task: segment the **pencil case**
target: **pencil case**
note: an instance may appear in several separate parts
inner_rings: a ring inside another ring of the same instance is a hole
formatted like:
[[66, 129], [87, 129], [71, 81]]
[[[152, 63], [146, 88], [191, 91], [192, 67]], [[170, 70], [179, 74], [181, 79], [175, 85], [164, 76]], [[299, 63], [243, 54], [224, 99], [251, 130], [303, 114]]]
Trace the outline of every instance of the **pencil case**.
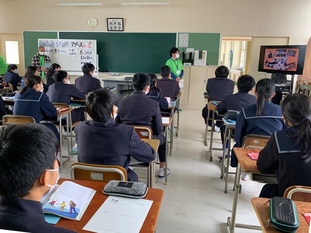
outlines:
[[104, 194], [109, 195], [119, 196], [133, 198], [141, 198], [145, 197], [148, 191], [148, 187], [147, 187], [146, 183], [141, 182], [137, 182], [125, 181], [127, 182], [115, 180], [112, 180], [108, 182], [108, 184], [104, 186], [103, 192]]
[[299, 220], [295, 204], [292, 200], [288, 198], [278, 197], [274, 197], [270, 199], [270, 222], [274, 228], [283, 232], [287, 232], [289, 233], [296, 232], [299, 226]]

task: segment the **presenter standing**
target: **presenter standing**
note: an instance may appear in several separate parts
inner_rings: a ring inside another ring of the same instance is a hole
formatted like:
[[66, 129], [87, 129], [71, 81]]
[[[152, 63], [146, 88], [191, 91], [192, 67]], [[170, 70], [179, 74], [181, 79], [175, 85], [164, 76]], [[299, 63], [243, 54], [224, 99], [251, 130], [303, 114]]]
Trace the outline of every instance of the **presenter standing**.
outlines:
[[51, 63], [51, 58], [45, 54], [45, 47], [43, 46], [39, 46], [38, 49], [38, 53], [32, 57], [32, 66], [36, 66], [40, 74], [40, 75], [44, 81], [45, 82], [46, 73], [44, 72], [47, 72], [47, 68], [44, 67], [44, 64], [49, 63]]
[[167, 60], [166, 65], [170, 67], [171, 73], [171, 78], [179, 82], [182, 77], [183, 77], [184, 73], [184, 68], [182, 64], [182, 62], [179, 58], [179, 49], [175, 47], [174, 47], [170, 50], [170, 54], [171, 58]]
[[7, 71], [8, 66], [3, 56], [1, 54], [0, 57], [0, 76], [4, 75]]

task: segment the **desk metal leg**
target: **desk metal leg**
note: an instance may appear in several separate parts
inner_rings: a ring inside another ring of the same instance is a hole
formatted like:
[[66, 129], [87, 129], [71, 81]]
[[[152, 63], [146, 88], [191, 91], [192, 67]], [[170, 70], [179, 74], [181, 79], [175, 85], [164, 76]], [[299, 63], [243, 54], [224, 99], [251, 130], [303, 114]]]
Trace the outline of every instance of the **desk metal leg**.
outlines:
[[62, 116], [60, 116], [59, 119], [59, 126], [60, 142], [59, 148], [60, 156], [60, 161], [59, 172], [63, 171], [62, 170], [62, 121], [61, 123], [62, 119]]
[[170, 149], [169, 154], [171, 157], [172, 153], [173, 143], [174, 127], [174, 108], [172, 108], [171, 112], [172, 122], [171, 120], [171, 125], [170, 129], [171, 127], [170, 138]]
[[179, 120], [180, 114], [179, 105], [178, 103], [177, 116], [177, 122], [176, 133], [176, 137], [178, 137], [179, 125]]
[[168, 144], [167, 140], [168, 132], [168, 127], [165, 128], [166, 145], [165, 161], [165, 168], [164, 172], [165, 180], [165, 186], [167, 183], [167, 173], [168, 163], [167, 159], [168, 149]]
[[[224, 137], [223, 152], [223, 155], [221, 163], [221, 174], [220, 178], [222, 179], [225, 178], [225, 179], [228, 177], [225, 177], [225, 170], [224, 163], [226, 155], [225, 156], [226, 151], [226, 147], [228, 138], [228, 127], [226, 124], [225, 128]], [[226, 194], [226, 190], [225, 188], [225, 192]], [[228, 171], [228, 166], [227, 169]]]

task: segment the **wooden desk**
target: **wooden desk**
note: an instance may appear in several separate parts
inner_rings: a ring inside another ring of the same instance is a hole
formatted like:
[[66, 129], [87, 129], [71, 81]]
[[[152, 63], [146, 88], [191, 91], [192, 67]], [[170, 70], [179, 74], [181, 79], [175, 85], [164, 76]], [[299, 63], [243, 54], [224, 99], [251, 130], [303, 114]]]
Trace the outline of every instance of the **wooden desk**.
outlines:
[[[168, 139], [167, 141], [168, 133], [168, 128], [172, 123], [172, 117], [162, 117], [162, 121], [163, 125], [165, 128], [166, 147], [165, 159], [166, 163], [164, 174], [165, 174], [165, 186], [167, 182], [167, 173], [168, 163], [167, 159], [168, 149]], [[172, 151], [172, 147], [171, 147], [172, 145], [170, 145], [170, 150], [169, 154], [171, 155]], [[163, 119], [164, 120], [168, 121], [168, 123], [163, 123]], [[171, 131], [171, 135], [173, 134]], [[172, 144], [172, 140], [171, 143]]]
[[[269, 207], [268, 198], [263, 198], [253, 197], [251, 200], [254, 209], [261, 225], [262, 231], [265, 233], [277, 233], [281, 231], [279, 231], [274, 229], [270, 223], [267, 228], [266, 224], [267, 222], [270, 217], [269, 214], [270, 212]], [[300, 224], [298, 229], [295, 233], [305, 233], [309, 231], [309, 226], [304, 217], [303, 214], [311, 211], [311, 203], [309, 202], [305, 202], [295, 201], [295, 202], [297, 209]]]
[[[235, 122], [234, 125], [227, 120], [229, 119], [223, 118], [221, 119], [223, 120], [225, 127], [224, 137], [223, 150], [223, 154], [221, 166], [221, 174], [220, 178], [222, 179], [223, 177], [225, 180], [225, 184], [224, 193], [227, 193], [228, 177], [229, 174], [236, 174], [233, 172], [229, 172], [229, 164], [230, 158], [229, 160], [230, 155], [231, 143], [231, 136], [232, 132], [235, 128]], [[228, 142], [228, 155], [226, 155], [226, 146]], [[224, 162], [225, 164], [225, 159], [227, 162], [227, 169], [225, 169]], [[227, 160], [226, 157], [226, 156], [228, 156]]]
[[236, 223], [236, 215], [238, 199], [239, 192], [240, 188], [241, 170], [242, 170], [247, 173], [260, 173], [257, 167], [256, 162], [256, 161], [251, 159], [247, 154], [247, 153], [252, 152], [259, 152], [260, 150], [261, 149], [247, 148], [235, 148], [233, 149], [238, 160], [237, 170], [236, 171], [235, 186], [235, 190], [233, 202], [232, 213], [231, 217], [228, 217], [227, 221], [227, 225], [229, 228], [230, 233], [232, 233], [235, 231], [235, 227], [251, 229], [256, 230], [260, 230], [262, 229], [258, 226], [249, 225]]
[[[108, 196], [102, 193], [102, 190], [106, 183], [94, 181], [71, 180], [78, 184], [94, 189], [96, 192], [90, 204], [82, 217], [80, 221], [69, 220], [62, 217], [56, 226], [68, 229], [78, 232], [90, 232], [82, 230], [82, 229], [99, 208], [108, 197]], [[145, 233], [154, 233], [156, 229], [157, 220], [159, 215], [160, 209], [161, 204], [163, 196], [163, 190], [151, 188], [150, 187], [147, 194], [144, 199], [151, 200], [153, 201], [152, 205], [144, 222], [140, 232]], [[63, 181], [71, 179], [65, 179], [61, 178], [58, 183], [61, 184]], [[103, 219], [103, 221], [109, 221], [109, 219]]]

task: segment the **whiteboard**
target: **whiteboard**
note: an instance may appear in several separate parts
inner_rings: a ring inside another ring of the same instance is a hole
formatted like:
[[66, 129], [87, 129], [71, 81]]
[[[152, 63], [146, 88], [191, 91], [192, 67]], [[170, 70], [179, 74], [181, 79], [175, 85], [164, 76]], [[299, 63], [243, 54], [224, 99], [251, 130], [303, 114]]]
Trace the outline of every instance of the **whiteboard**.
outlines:
[[81, 67], [86, 63], [93, 63], [97, 70], [98, 67], [97, 54], [96, 40], [81, 40], [77, 39], [73, 40], [67, 39], [38, 39], [38, 46], [44, 46], [46, 51], [46, 55], [48, 55], [51, 59], [52, 63], [58, 63], [62, 68], [62, 70], [69, 71], [81, 71]]

